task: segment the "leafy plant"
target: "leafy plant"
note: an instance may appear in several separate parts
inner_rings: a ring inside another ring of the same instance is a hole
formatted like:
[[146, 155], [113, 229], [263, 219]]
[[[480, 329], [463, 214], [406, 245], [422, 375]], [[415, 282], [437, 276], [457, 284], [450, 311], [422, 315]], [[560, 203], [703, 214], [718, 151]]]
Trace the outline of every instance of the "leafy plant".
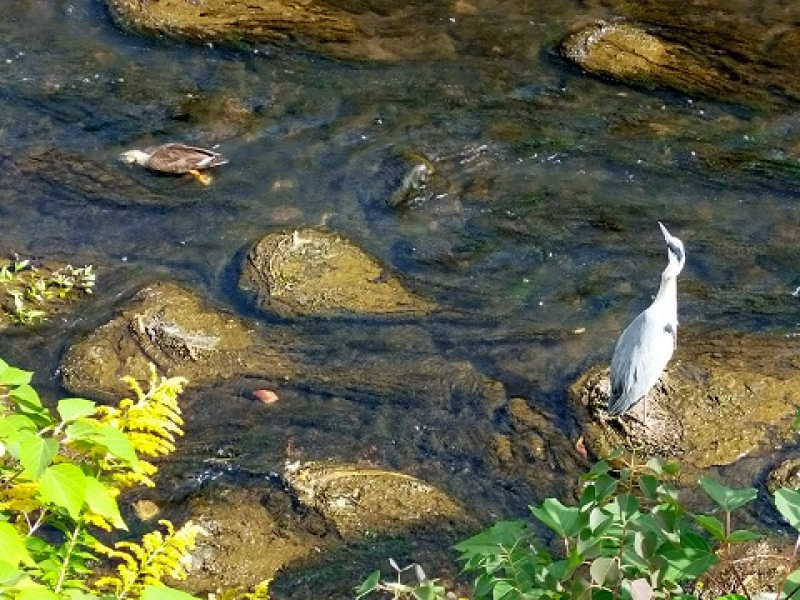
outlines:
[[[402, 568], [391, 558], [389, 562], [395, 573], [395, 581], [389, 581], [381, 580], [381, 571], [374, 571], [356, 590], [356, 600], [360, 599], [373, 592], [387, 592], [394, 599], [435, 600], [442, 600], [455, 597], [448, 594], [446, 588], [436, 579], [428, 579], [421, 566], [415, 563]], [[410, 580], [404, 574], [413, 572], [414, 578]]]
[[[114, 597], [142, 597], [148, 600], [190, 598], [188, 594], [161, 586], [161, 577], [185, 577], [185, 559], [201, 529], [190, 522], [176, 530], [166, 521], [167, 535], [155, 532], [146, 535], [140, 544], [120, 541], [113, 550], [96, 540], [92, 530], [127, 530], [117, 505], [117, 496], [124, 487], [141, 484], [151, 485], [156, 467], [139, 456], [162, 456], [174, 450], [174, 436], [182, 434], [177, 397], [186, 381], [181, 378], [158, 378], [153, 367], [147, 393], [133, 379], [127, 379], [135, 398], [123, 400], [118, 407], [99, 406], [83, 398], [64, 398], [56, 404], [55, 415], [45, 407], [30, 383], [32, 373], [10, 366], [0, 359], [0, 598], [93, 598], [97, 589], [110, 590]], [[91, 566], [102, 554], [121, 561], [116, 575], [105, 577], [90, 585]]]
[[0, 295], [3, 299], [2, 305], [8, 317], [14, 323], [29, 324], [45, 318], [48, 313], [47, 307], [54, 302], [72, 297], [78, 292], [91, 293], [95, 283], [95, 274], [91, 265], [78, 268], [68, 265], [55, 269], [38, 268], [33, 266], [29, 260], [15, 260], [0, 267]]
[[[695, 597], [692, 593], [701, 577], [718, 561], [726, 561], [735, 567], [730, 551], [733, 545], [760, 538], [752, 531], [732, 529], [731, 514], [757, 497], [754, 489], [733, 490], [709, 478], [701, 479], [699, 483], [723, 514], [723, 521], [712, 515], [690, 515], [679, 499], [677, 488], [669, 481], [677, 467], [655, 459], [637, 465], [635, 458], [615, 473], [606, 462], [600, 461], [587, 473], [577, 506], [567, 506], [552, 498], [531, 509], [534, 517], [560, 538], [561, 551], [555, 553], [538, 541], [529, 525], [523, 521], [500, 522], [456, 546], [466, 571], [475, 575], [474, 597], [497, 600], [551, 598], [634, 599]], [[795, 570], [799, 537], [794, 552], [784, 559], [784, 575], [775, 585], [779, 598], [790, 598], [800, 587], [800, 570]], [[793, 527], [800, 528], [800, 492], [784, 489], [775, 493], [776, 507]], [[744, 578], [736, 575], [738, 593], [726, 598], [749, 598]]]

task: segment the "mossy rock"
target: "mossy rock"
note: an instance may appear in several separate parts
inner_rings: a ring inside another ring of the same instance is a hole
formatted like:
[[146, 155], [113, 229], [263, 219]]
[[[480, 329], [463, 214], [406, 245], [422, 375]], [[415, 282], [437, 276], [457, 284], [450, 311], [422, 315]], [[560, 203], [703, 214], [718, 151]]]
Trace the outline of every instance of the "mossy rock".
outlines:
[[245, 259], [240, 280], [240, 289], [253, 296], [257, 308], [273, 311], [283, 316], [331, 316], [345, 314], [418, 314], [429, 313], [434, 307], [433, 303], [405, 289], [397, 277], [351, 242], [333, 233], [309, 229], [300, 231], [267, 234], [253, 246]]

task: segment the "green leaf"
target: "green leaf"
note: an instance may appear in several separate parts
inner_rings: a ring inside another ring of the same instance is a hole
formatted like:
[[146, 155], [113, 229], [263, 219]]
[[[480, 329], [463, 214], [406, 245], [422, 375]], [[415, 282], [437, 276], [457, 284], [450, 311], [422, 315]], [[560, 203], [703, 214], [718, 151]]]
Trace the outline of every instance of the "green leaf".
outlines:
[[619, 579], [619, 568], [616, 558], [606, 557], [598, 557], [590, 564], [590, 575], [593, 582], [600, 586], [611, 586]]
[[29, 371], [25, 371], [15, 367], [10, 366], [4, 362], [0, 367], [0, 385], [7, 386], [17, 386], [29, 384], [32, 378], [33, 373]]
[[646, 499], [653, 501], [657, 499], [660, 482], [655, 476], [649, 475], [642, 475], [638, 482], [638, 486]]
[[64, 508], [74, 520], [78, 520], [84, 503], [87, 483], [85, 474], [75, 465], [66, 463], [51, 466], [46, 469], [41, 479], [39, 493], [43, 501]]
[[94, 477], [86, 476], [86, 485], [85, 498], [90, 510], [106, 518], [115, 528], [126, 530], [128, 529], [120, 514], [117, 502], [115, 497], [106, 486]]
[[6, 562], [0, 557], [0, 591], [16, 585], [26, 576], [25, 572], [19, 570], [13, 563]]
[[19, 452], [19, 460], [27, 476], [33, 481], [37, 481], [52, 461], [58, 452], [59, 446], [57, 441], [51, 438], [44, 438], [31, 434], [28, 438], [20, 443]]
[[377, 570], [371, 573], [355, 590], [356, 595], [356, 600], [358, 600], [364, 596], [376, 590], [379, 584], [381, 572]]
[[747, 530], [735, 530], [728, 536], [728, 540], [732, 542], [740, 542], [751, 541], [755, 540], [762, 539], [763, 536], [757, 533]]
[[92, 401], [81, 398], [66, 398], [59, 401], [57, 405], [57, 411], [64, 422], [74, 421], [79, 418], [90, 416], [94, 414], [96, 410], [96, 403]]
[[36, 564], [31, 557], [25, 545], [24, 538], [12, 525], [6, 522], [0, 522], [0, 561], [9, 564], [15, 569], [20, 563], [28, 566], [32, 566]]
[[781, 514], [793, 528], [800, 530], [800, 490], [793, 490], [786, 488], [779, 488], [774, 495], [776, 507]]
[[164, 586], [145, 586], [142, 596], [141, 595], [142, 600], [193, 600], [195, 597], [185, 592]]
[[625, 493], [617, 495], [611, 502], [607, 504], [605, 508], [622, 520], [626, 521], [636, 516], [639, 508], [639, 504], [637, 499], [633, 495]]
[[36, 585], [36, 586], [22, 588], [15, 596], [16, 600], [60, 600], [60, 596], [45, 586]]
[[717, 559], [711, 551], [684, 545], [685, 541], [682, 535], [681, 543], [664, 549], [659, 549], [658, 553], [667, 563], [669, 567], [666, 577], [671, 581], [675, 582], [689, 578], [698, 578], [707, 571], [709, 567], [716, 563]]
[[559, 500], [552, 498], [546, 498], [540, 507], [531, 506], [530, 509], [536, 518], [556, 533], [562, 537], [573, 537], [578, 534], [583, 527], [589, 522], [586, 516], [576, 507], [566, 507]]
[[109, 424], [99, 427], [91, 437], [92, 441], [102, 444], [114, 456], [130, 464], [136, 464], [138, 459], [134, 449], [129, 440], [122, 431]]
[[22, 415], [11, 415], [0, 419], [0, 439], [8, 441], [18, 438], [20, 433], [28, 433], [33, 434], [39, 430], [36, 425], [29, 417]]
[[755, 488], [747, 488], [736, 490], [727, 487], [713, 479], [706, 477], [702, 477], [698, 482], [699, 484], [714, 501], [720, 507], [729, 512], [738, 509], [756, 498], [757, 492]]
[[795, 597], [798, 589], [800, 589], [800, 569], [798, 569], [789, 574], [779, 597], [784, 598]]
[[725, 528], [723, 523], [718, 519], [712, 516], [704, 515], [695, 515], [693, 517], [698, 524], [706, 531], [712, 535], [716, 539], [722, 541], [725, 537]]
[[33, 387], [27, 384], [15, 387], [9, 394], [12, 399], [15, 400], [18, 405], [35, 411], [43, 408], [40, 397]]

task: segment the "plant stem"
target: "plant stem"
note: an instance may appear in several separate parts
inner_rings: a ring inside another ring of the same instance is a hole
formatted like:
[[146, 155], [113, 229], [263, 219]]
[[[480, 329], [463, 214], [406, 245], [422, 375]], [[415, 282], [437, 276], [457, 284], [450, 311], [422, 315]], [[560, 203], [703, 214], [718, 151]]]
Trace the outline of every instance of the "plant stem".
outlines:
[[77, 543], [78, 537], [81, 530], [81, 524], [79, 521], [72, 533], [67, 550], [66, 554], [64, 557], [59, 574], [59, 578], [54, 587], [54, 593], [60, 593], [69, 565], [70, 559]]

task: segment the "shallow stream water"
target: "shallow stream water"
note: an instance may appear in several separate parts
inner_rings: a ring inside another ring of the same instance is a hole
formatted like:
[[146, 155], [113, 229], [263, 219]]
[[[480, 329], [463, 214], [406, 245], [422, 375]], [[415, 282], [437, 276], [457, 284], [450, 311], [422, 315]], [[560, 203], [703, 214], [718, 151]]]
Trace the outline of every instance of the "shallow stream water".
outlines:
[[[681, 326], [795, 334], [800, 326], [800, 301], [791, 295], [800, 285], [797, 193], [729, 172], [709, 172], [695, 162], [697, 148], [795, 152], [800, 120], [796, 114], [756, 112], [665, 92], [636, 90], [588, 76], [554, 56], [553, 46], [576, 18], [608, 16], [603, 9], [559, 2], [556, 9], [531, 8], [524, 23], [489, 29], [481, 39], [462, 39], [457, 58], [392, 64], [342, 62], [271, 47], [236, 50], [140, 38], [117, 30], [100, 2], [5, 0], [0, 25], [0, 137], [5, 165], [34, 149], [58, 148], [132, 176], [150, 189], [170, 190], [180, 202], [168, 208], [82, 197], [57, 181], [37, 186], [5, 169], [0, 194], [3, 253], [94, 265], [99, 274], [95, 298], [75, 314], [29, 331], [14, 330], [0, 337], [0, 357], [37, 373], [35, 383], [46, 393], [58, 395], [58, 359], [68, 343], [106, 321], [120, 301], [142, 284], [161, 277], [176, 279], [265, 328], [279, 327], [315, 342], [320, 368], [395, 355], [405, 359], [435, 355], [468, 363], [543, 409], [558, 429], [574, 437], [575, 425], [566, 402], [566, 386], [587, 366], [608, 361], [618, 334], [654, 295], [667, 258], [658, 220], [686, 243], [688, 261], [679, 283]], [[557, 472], [535, 490], [481, 481], [481, 465], [460, 446], [474, 434], [476, 412], [437, 405], [393, 406], [392, 399], [332, 397], [287, 387], [272, 414], [246, 403], [251, 382], [228, 382], [189, 403], [196, 434], [187, 444], [212, 454], [225, 446], [275, 471], [292, 451], [308, 458], [367, 459], [424, 476], [492, 514], [519, 514], [531, 501], [559, 491]], [[253, 312], [234, 290], [238, 262], [253, 240], [270, 231], [320, 225], [345, 235], [443, 308], [439, 314], [390, 326], [375, 318], [288, 322]], [[216, 146], [231, 162], [215, 172], [211, 187], [134, 171], [117, 161], [120, 151], [167, 141]], [[395, 185], [397, 156], [424, 155], [436, 168], [429, 191], [410, 207], [392, 209], [385, 204]], [[232, 97], [242, 120], [193, 113], [191, 106]], [[204, 423], [204, 402], [230, 402], [236, 418], [227, 423]], [[426, 328], [431, 338], [423, 342], [405, 326]]]

